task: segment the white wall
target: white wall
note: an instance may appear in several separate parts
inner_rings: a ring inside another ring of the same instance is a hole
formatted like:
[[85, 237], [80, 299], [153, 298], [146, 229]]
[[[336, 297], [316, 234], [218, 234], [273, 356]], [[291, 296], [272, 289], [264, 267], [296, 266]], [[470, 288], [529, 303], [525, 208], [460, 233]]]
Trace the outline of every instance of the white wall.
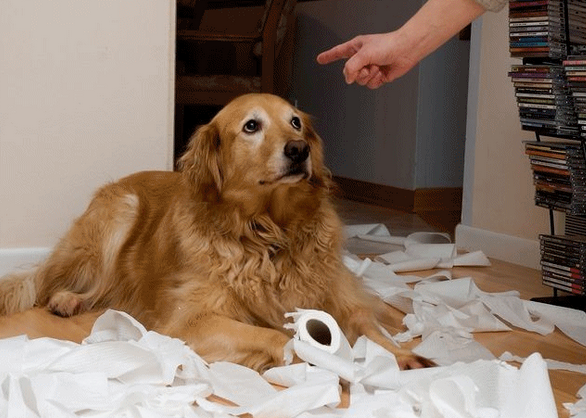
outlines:
[[[469, 96], [462, 223], [457, 230], [457, 243], [460, 247], [482, 249], [493, 257], [532, 267], [538, 267], [539, 257], [538, 233], [549, 233], [548, 210], [534, 206], [534, 189], [529, 162], [524, 153], [523, 140], [534, 140], [534, 133], [521, 130], [512, 82], [507, 74], [512, 64], [519, 64], [522, 60], [510, 58], [508, 47], [508, 9], [496, 13], [487, 13], [473, 25], [471, 56]], [[561, 216], [558, 216], [558, 231], [561, 226]]]
[[97, 186], [135, 171], [149, 169], [170, 169], [172, 165], [172, 145], [175, 1], [154, 0], [134, 1], [126, 0], [1, 0], [0, 5], [0, 249], [24, 247], [52, 247], [73, 219], [84, 210], [93, 191]]

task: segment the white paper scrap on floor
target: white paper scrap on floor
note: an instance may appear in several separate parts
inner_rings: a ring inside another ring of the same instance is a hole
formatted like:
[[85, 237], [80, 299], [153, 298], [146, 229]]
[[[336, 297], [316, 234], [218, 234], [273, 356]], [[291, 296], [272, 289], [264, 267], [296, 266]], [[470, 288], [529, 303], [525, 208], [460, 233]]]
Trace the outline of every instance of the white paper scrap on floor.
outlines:
[[[127, 314], [109, 310], [97, 320], [90, 336], [80, 344], [46, 338], [32, 339], [17, 337], [0, 340], [0, 395], [0, 415], [8, 417], [82, 416], [103, 417], [123, 416], [142, 417], [164, 416], [187, 417], [229, 417], [249, 413], [256, 417], [375, 417], [385, 416], [416, 417], [479, 417], [541, 418], [558, 416], [545, 362], [539, 354], [531, 355], [519, 369], [499, 360], [481, 360], [421, 370], [399, 371], [393, 355], [363, 337], [348, 351], [343, 340], [339, 349], [321, 349], [314, 330], [300, 330], [300, 326], [307, 326], [309, 318], [325, 319], [320, 311], [303, 311], [294, 315], [296, 321], [305, 316], [293, 339], [322, 351], [315, 357], [306, 358], [315, 365], [300, 363], [271, 369], [262, 377], [252, 370], [230, 363], [207, 364], [179, 340], [148, 331]], [[340, 400], [340, 370], [350, 382], [350, 404], [348, 408], [336, 408]], [[212, 393], [238, 405], [229, 406], [207, 399]], [[336, 324], [326, 320], [323, 324], [335, 333]], [[267, 382], [286, 386], [279, 391]], [[339, 370], [332, 366], [344, 366]]]

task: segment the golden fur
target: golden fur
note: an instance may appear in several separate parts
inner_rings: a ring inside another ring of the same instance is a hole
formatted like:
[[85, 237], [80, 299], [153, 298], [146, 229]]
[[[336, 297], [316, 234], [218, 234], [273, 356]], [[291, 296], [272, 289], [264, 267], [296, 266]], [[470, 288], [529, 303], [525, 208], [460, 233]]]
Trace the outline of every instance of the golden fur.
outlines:
[[58, 244], [49, 258], [34, 273], [9, 277], [0, 281], [0, 312], [7, 314], [37, 305], [45, 306], [58, 315], [69, 316], [80, 312], [108, 308], [126, 311], [149, 328], [182, 339], [208, 361], [223, 360], [237, 362], [258, 370], [283, 363], [283, 347], [291, 337], [284, 328], [285, 313], [302, 307], [323, 310], [333, 315], [350, 340], [365, 335], [397, 354], [401, 367], [421, 367], [426, 362], [394, 346], [380, 332], [376, 316], [384, 311], [384, 304], [364, 290], [359, 282], [344, 266], [341, 257], [342, 238], [341, 223], [330, 201], [331, 180], [323, 164], [321, 140], [315, 133], [307, 116], [274, 95], [246, 95], [231, 102], [208, 124], [197, 130], [180, 162], [180, 172], [141, 172], [100, 188], [87, 209]]

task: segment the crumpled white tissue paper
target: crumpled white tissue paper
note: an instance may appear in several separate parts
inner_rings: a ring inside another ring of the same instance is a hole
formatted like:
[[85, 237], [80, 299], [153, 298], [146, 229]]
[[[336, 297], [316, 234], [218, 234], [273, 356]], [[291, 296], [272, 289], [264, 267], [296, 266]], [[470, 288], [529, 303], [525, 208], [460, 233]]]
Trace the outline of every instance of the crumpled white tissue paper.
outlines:
[[438, 282], [422, 282], [416, 285], [413, 293], [404, 295], [413, 299], [413, 313], [406, 314], [404, 321], [408, 331], [395, 337], [398, 341], [407, 341], [416, 336], [424, 336], [441, 329], [457, 328], [467, 330], [471, 332], [504, 331], [508, 329], [507, 324], [544, 335], [551, 333], [556, 326], [569, 337], [582, 344], [586, 344], [586, 313], [571, 309], [522, 300], [516, 292], [488, 293], [480, 291], [471, 278], [462, 278], [458, 279]]
[[196, 396], [208, 396], [211, 392], [210, 384], [200, 380], [197, 370], [205, 368], [205, 362], [181, 341], [146, 331], [142, 325], [124, 313], [108, 311], [97, 320], [94, 333], [81, 344], [46, 338], [30, 339], [22, 336], [0, 340], [0, 358], [12, 360], [0, 362], [0, 383], [2, 397], [0, 401], [0, 415], [6, 417], [40, 417], [57, 416], [62, 417], [86, 415], [94, 417], [129, 416], [196, 416], [197, 408], [191, 405]]
[[[389, 266], [375, 260], [366, 259], [362, 260], [353, 255], [345, 255], [344, 260], [345, 265], [358, 276], [362, 278], [364, 284], [390, 305], [406, 313], [403, 321], [408, 331], [396, 335], [395, 339], [400, 342], [405, 342], [421, 336], [425, 345], [417, 350], [440, 364], [449, 364], [458, 361], [467, 361], [471, 358], [465, 353], [464, 346], [478, 354], [482, 358], [487, 358], [488, 352], [474, 342], [471, 332], [506, 331], [512, 326], [545, 335], [552, 333], [556, 326], [569, 337], [582, 345], [586, 345], [586, 312], [520, 299], [518, 292], [489, 293], [481, 291], [470, 277], [452, 279], [450, 271], [439, 271], [428, 277], [423, 277], [408, 275], [397, 275]], [[450, 350], [440, 344], [425, 341], [430, 334], [450, 342]], [[458, 340], [461, 344], [461, 350], [454, 345]], [[407, 283], [416, 283], [413, 289]]]
[[[545, 363], [539, 354], [530, 355], [519, 369], [497, 360], [475, 360], [467, 364], [459, 363], [449, 366], [407, 371], [400, 371], [391, 353], [363, 337], [358, 340], [353, 349], [356, 372], [350, 387], [350, 404], [348, 409], [334, 413], [322, 409], [306, 416], [324, 416], [363, 417], [419, 417], [423, 418], [456, 417], [522, 417], [541, 418], [558, 416]], [[325, 357], [318, 356], [314, 359], [308, 358], [307, 362], [314, 362], [319, 367], [329, 367], [334, 362], [331, 358], [322, 365]], [[320, 318], [316, 311], [301, 311], [295, 318], [306, 316]], [[346, 354], [330, 350], [328, 356], [338, 355], [347, 362]], [[318, 347], [309, 337], [308, 344]], [[346, 371], [337, 374], [344, 379]], [[296, 339], [303, 338], [298, 331]]]
[[586, 418], [586, 384], [578, 391], [577, 397], [580, 398], [576, 403], [564, 403], [564, 407], [568, 410], [573, 418]]
[[[562, 370], [574, 372], [584, 374], [586, 374], [586, 364], [577, 364], [565, 362], [549, 359], [544, 359], [547, 365], [549, 370]], [[503, 361], [512, 362], [522, 363], [527, 359], [516, 355], [506, 351], [498, 358]]]
[[[544, 360], [538, 355], [529, 356], [519, 370], [500, 361], [477, 360], [468, 364], [459, 363], [451, 366], [400, 372], [393, 354], [362, 336], [351, 349], [351, 359], [346, 350], [324, 350], [327, 356], [339, 356], [355, 368], [355, 380], [350, 383], [350, 401], [347, 409], [336, 408], [340, 401], [340, 374], [316, 364], [302, 363], [270, 369], [262, 375], [239, 365], [223, 362], [208, 364], [179, 340], [144, 330], [143, 326], [126, 314], [109, 310], [98, 319], [90, 336], [80, 344], [44, 338], [30, 340], [23, 336], [0, 340], [0, 358], [11, 360], [0, 362], [0, 415], [4, 417], [90, 416], [95, 417], [194, 417], [217, 418], [232, 417], [247, 413], [255, 417], [309, 418], [348, 417], [372, 418], [386, 416], [409, 418], [469, 417], [542, 418], [555, 416], [555, 407]], [[291, 315], [298, 320], [305, 314], [324, 319], [319, 311], [301, 311]], [[233, 402], [237, 406], [216, 402], [208, 397], [212, 394]], [[277, 390], [269, 382], [284, 387]], [[338, 327], [334, 322], [327, 326]]]
[[357, 238], [369, 242], [375, 242], [381, 244], [387, 244], [394, 247], [400, 247], [401, 249], [385, 253], [377, 256], [376, 260], [387, 264], [389, 269], [395, 272], [404, 272], [428, 270], [435, 268], [451, 268], [455, 266], [490, 266], [490, 260], [480, 251], [458, 255], [455, 244], [451, 243], [449, 234], [434, 232], [415, 232], [406, 237], [392, 236], [384, 224], [368, 224], [366, 225], [351, 225], [346, 227], [346, 237], [351, 238]]

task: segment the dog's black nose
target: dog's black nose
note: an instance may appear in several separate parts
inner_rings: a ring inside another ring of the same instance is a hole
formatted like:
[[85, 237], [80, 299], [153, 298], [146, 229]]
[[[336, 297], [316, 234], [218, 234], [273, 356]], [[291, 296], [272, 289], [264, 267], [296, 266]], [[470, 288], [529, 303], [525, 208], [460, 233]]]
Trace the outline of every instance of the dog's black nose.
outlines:
[[300, 140], [290, 140], [286, 145], [284, 151], [285, 156], [289, 158], [293, 163], [299, 163], [303, 162], [308, 158], [309, 154], [309, 146], [306, 141]]

